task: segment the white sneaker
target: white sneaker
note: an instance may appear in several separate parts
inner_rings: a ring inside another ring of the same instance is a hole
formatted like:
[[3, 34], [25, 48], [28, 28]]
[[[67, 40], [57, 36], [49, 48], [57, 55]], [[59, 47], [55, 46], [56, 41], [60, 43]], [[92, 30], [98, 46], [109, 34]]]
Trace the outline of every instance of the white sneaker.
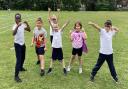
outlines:
[[68, 72], [72, 69], [71, 68], [69, 65], [67, 68], [67, 72]]
[[82, 68], [79, 68], [79, 74], [83, 73], [82, 72]]

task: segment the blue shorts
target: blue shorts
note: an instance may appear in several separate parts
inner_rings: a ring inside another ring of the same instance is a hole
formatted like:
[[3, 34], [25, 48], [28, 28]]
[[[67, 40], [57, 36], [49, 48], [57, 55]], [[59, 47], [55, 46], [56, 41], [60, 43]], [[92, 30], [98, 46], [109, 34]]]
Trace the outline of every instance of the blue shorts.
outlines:
[[38, 47], [40, 48], [36, 47], [35, 46], [36, 54], [39, 55], [44, 55], [45, 54], [44, 47]]
[[60, 61], [64, 60], [63, 59], [63, 53], [62, 48], [53, 48], [52, 51], [52, 58], [53, 60], [57, 60], [58, 59]]

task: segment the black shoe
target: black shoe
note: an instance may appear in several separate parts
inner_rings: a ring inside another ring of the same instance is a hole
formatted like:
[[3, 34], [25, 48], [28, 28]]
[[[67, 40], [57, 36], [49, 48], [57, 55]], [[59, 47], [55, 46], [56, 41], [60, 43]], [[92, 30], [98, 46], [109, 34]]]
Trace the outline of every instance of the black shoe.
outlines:
[[45, 71], [42, 69], [41, 68], [40, 76], [44, 76], [45, 75]]
[[67, 71], [65, 67], [63, 70], [63, 71], [65, 75], [67, 75]]
[[36, 65], [39, 65], [40, 63], [39, 59], [36, 63]]
[[90, 77], [90, 81], [93, 82], [94, 82], [94, 76], [92, 74]]
[[118, 77], [114, 77], [116, 78], [113, 78], [116, 83], [118, 83]]
[[18, 83], [23, 81], [19, 78], [19, 77], [20, 76], [15, 77], [14, 80]]
[[24, 68], [21, 68], [20, 71], [28, 71]]
[[49, 68], [47, 72], [47, 74], [50, 74], [52, 72], [52, 68]]

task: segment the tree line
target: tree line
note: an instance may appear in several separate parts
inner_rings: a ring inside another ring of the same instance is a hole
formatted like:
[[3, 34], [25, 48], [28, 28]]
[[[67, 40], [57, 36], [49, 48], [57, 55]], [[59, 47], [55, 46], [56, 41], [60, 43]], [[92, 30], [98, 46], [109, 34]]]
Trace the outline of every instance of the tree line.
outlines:
[[47, 10], [48, 7], [52, 8], [52, 10], [57, 10], [55, 9], [59, 8], [63, 10], [74, 11], [85, 10], [89, 11], [104, 10], [115, 10], [116, 8], [116, 0], [0, 0], [0, 10], [5, 10], [9, 9], [16, 10]]

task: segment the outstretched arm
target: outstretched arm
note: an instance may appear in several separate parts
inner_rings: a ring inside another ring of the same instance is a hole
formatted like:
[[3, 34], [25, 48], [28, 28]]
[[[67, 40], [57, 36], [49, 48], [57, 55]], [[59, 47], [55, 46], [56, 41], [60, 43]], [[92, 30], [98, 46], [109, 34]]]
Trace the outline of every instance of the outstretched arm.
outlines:
[[101, 30], [101, 27], [99, 25], [92, 22], [87, 23], [90, 25], [91, 25], [99, 31]]
[[63, 31], [65, 27], [69, 24], [70, 21], [69, 20], [67, 21], [66, 22], [61, 28], [61, 31]]
[[119, 29], [117, 27], [113, 26], [112, 25], [112, 29], [116, 31], [114, 32], [119, 32]]
[[51, 8], [48, 8], [48, 19], [51, 19]]

